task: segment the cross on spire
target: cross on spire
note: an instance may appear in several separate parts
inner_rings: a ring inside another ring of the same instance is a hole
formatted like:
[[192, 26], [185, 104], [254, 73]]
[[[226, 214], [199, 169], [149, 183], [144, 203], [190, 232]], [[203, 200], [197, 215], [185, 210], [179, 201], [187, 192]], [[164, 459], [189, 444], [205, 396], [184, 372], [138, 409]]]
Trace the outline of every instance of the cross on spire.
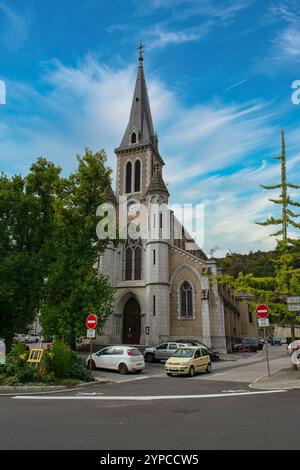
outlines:
[[137, 49], [139, 52], [139, 58], [138, 58], [140, 66], [142, 66], [143, 62], [143, 56], [142, 54], [145, 47], [145, 44], [144, 46], [140, 40], [140, 44], [138, 48]]

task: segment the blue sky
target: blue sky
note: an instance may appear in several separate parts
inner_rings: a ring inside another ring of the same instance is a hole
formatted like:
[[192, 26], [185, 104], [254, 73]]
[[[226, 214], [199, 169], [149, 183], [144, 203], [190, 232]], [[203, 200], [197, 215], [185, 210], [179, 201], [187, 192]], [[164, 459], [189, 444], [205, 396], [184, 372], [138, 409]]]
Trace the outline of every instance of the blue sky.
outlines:
[[113, 149], [119, 145], [128, 120], [137, 66], [137, 47], [140, 39], [146, 44], [144, 64], [154, 122], [159, 137], [161, 153], [166, 163], [164, 174], [171, 196], [170, 203], [203, 203], [205, 207], [204, 250], [219, 247], [215, 254], [220, 255], [227, 251], [247, 252], [251, 249], [271, 249], [274, 245], [267, 229], [256, 226], [253, 222], [274, 214], [274, 207], [267, 199], [273, 195], [261, 189], [258, 184], [273, 184], [279, 179], [279, 166], [272, 158], [280, 149], [280, 130], [283, 126], [286, 132], [289, 176], [291, 182], [299, 182], [300, 166], [300, 106], [292, 103], [292, 83], [300, 78], [300, 23], [299, 0], [279, 1], [242, 0], [238, 1], [211, 0], [27, 0], [0, 0], [0, 79], [6, 83], [7, 105], [0, 105], [0, 169], [9, 175], [27, 172], [30, 165], [38, 156], [42, 155], [60, 165], [66, 174], [75, 169], [77, 154], [87, 147], [97, 150], [103, 148], [107, 151], [109, 164], [115, 169]]

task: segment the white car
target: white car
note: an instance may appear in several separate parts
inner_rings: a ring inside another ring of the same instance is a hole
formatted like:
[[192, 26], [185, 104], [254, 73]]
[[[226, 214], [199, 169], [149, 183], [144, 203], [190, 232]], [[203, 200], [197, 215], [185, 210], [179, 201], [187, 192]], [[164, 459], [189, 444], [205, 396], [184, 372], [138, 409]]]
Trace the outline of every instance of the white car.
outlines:
[[25, 341], [26, 344], [31, 343], [36, 343], [40, 342], [40, 336], [36, 334], [32, 333], [33, 334], [27, 334]]
[[292, 342], [287, 346], [287, 353], [290, 355], [295, 351], [298, 349], [300, 349], [300, 340], [296, 340]]
[[27, 336], [26, 334], [15, 334], [14, 337], [15, 341], [18, 342], [25, 343]]
[[291, 358], [293, 367], [293, 368], [298, 369], [300, 369], [300, 349], [293, 351]]
[[139, 373], [145, 368], [145, 364], [143, 355], [137, 348], [128, 346], [118, 345], [107, 347], [91, 355], [89, 355], [86, 361], [86, 366], [90, 367], [94, 370], [98, 368], [114, 370], [118, 370], [121, 374], [125, 374], [128, 372], [135, 372]]

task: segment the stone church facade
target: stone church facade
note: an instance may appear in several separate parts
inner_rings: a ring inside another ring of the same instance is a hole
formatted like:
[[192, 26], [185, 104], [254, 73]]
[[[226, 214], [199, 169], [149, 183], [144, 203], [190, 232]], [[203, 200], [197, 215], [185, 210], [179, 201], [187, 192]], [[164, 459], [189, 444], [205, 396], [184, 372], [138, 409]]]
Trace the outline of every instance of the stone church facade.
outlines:
[[217, 284], [209, 282], [208, 274], [217, 274], [215, 262], [207, 257], [190, 236], [168, 207], [169, 193], [163, 178], [164, 161], [159, 152], [158, 141], [153, 125], [143, 66], [143, 58], [140, 53], [138, 71], [128, 125], [120, 145], [115, 151], [117, 159], [116, 189], [108, 191], [107, 198], [118, 214], [125, 210], [127, 217], [126, 233], [123, 242], [116, 246], [111, 244], [99, 259], [99, 271], [108, 276], [112, 285], [115, 289], [115, 303], [113, 313], [108, 320], [103, 335], [97, 338], [98, 344], [132, 344], [146, 346], [156, 345], [164, 341], [172, 340], [197, 339], [214, 346], [221, 352], [226, 352], [224, 308]]

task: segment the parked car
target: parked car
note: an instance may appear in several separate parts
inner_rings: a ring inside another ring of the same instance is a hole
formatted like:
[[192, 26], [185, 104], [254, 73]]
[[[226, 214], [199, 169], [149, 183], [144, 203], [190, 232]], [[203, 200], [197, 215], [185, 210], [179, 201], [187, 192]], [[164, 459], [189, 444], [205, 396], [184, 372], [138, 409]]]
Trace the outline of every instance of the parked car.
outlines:
[[256, 352], [260, 349], [259, 346], [259, 342], [257, 339], [253, 338], [243, 338], [238, 342], [234, 344], [233, 343], [232, 350], [234, 352]]
[[177, 342], [185, 342], [189, 345], [194, 346], [202, 346], [208, 350], [210, 357], [212, 362], [218, 361], [220, 358], [220, 353], [212, 346], [210, 347], [208, 346], [204, 343], [200, 341], [196, 340], [177, 340]]
[[272, 337], [271, 341], [271, 345], [282, 345], [282, 342], [280, 337], [275, 336], [273, 337]]
[[297, 350], [300, 349], [300, 340], [296, 340], [292, 342], [287, 346], [287, 353], [290, 355]]
[[14, 337], [14, 341], [17, 342], [25, 343], [26, 341], [26, 339], [27, 335], [25, 334], [15, 334]]
[[118, 345], [107, 347], [93, 354], [88, 356], [86, 360], [86, 366], [90, 367], [94, 370], [98, 368], [104, 369], [117, 370], [122, 374], [126, 374], [128, 372], [135, 372], [140, 373], [145, 367], [145, 363], [144, 358], [142, 354], [137, 348], [128, 346]]
[[293, 368], [298, 369], [300, 369], [300, 349], [296, 349], [292, 354], [291, 359]]
[[187, 375], [191, 377], [198, 372], [205, 371], [210, 374], [211, 370], [211, 361], [210, 356], [207, 349], [201, 346], [188, 346], [186, 347], [182, 347], [176, 350], [172, 357], [167, 360], [165, 364], [165, 371], [168, 376], [177, 375]]
[[27, 334], [25, 339], [25, 343], [27, 344], [32, 343], [38, 343], [40, 340], [40, 336], [36, 334]]
[[157, 361], [166, 360], [174, 354], [177, 349], [183, 346], [187, 346], [189, 344], [185, 342], [182, 342], [184, 343], [174, 341], [172, 342], [166, 342], [161, 344], [156, 347], [148, 348], [145, 349], [144, 353], [145, 361], [149, 363]]

